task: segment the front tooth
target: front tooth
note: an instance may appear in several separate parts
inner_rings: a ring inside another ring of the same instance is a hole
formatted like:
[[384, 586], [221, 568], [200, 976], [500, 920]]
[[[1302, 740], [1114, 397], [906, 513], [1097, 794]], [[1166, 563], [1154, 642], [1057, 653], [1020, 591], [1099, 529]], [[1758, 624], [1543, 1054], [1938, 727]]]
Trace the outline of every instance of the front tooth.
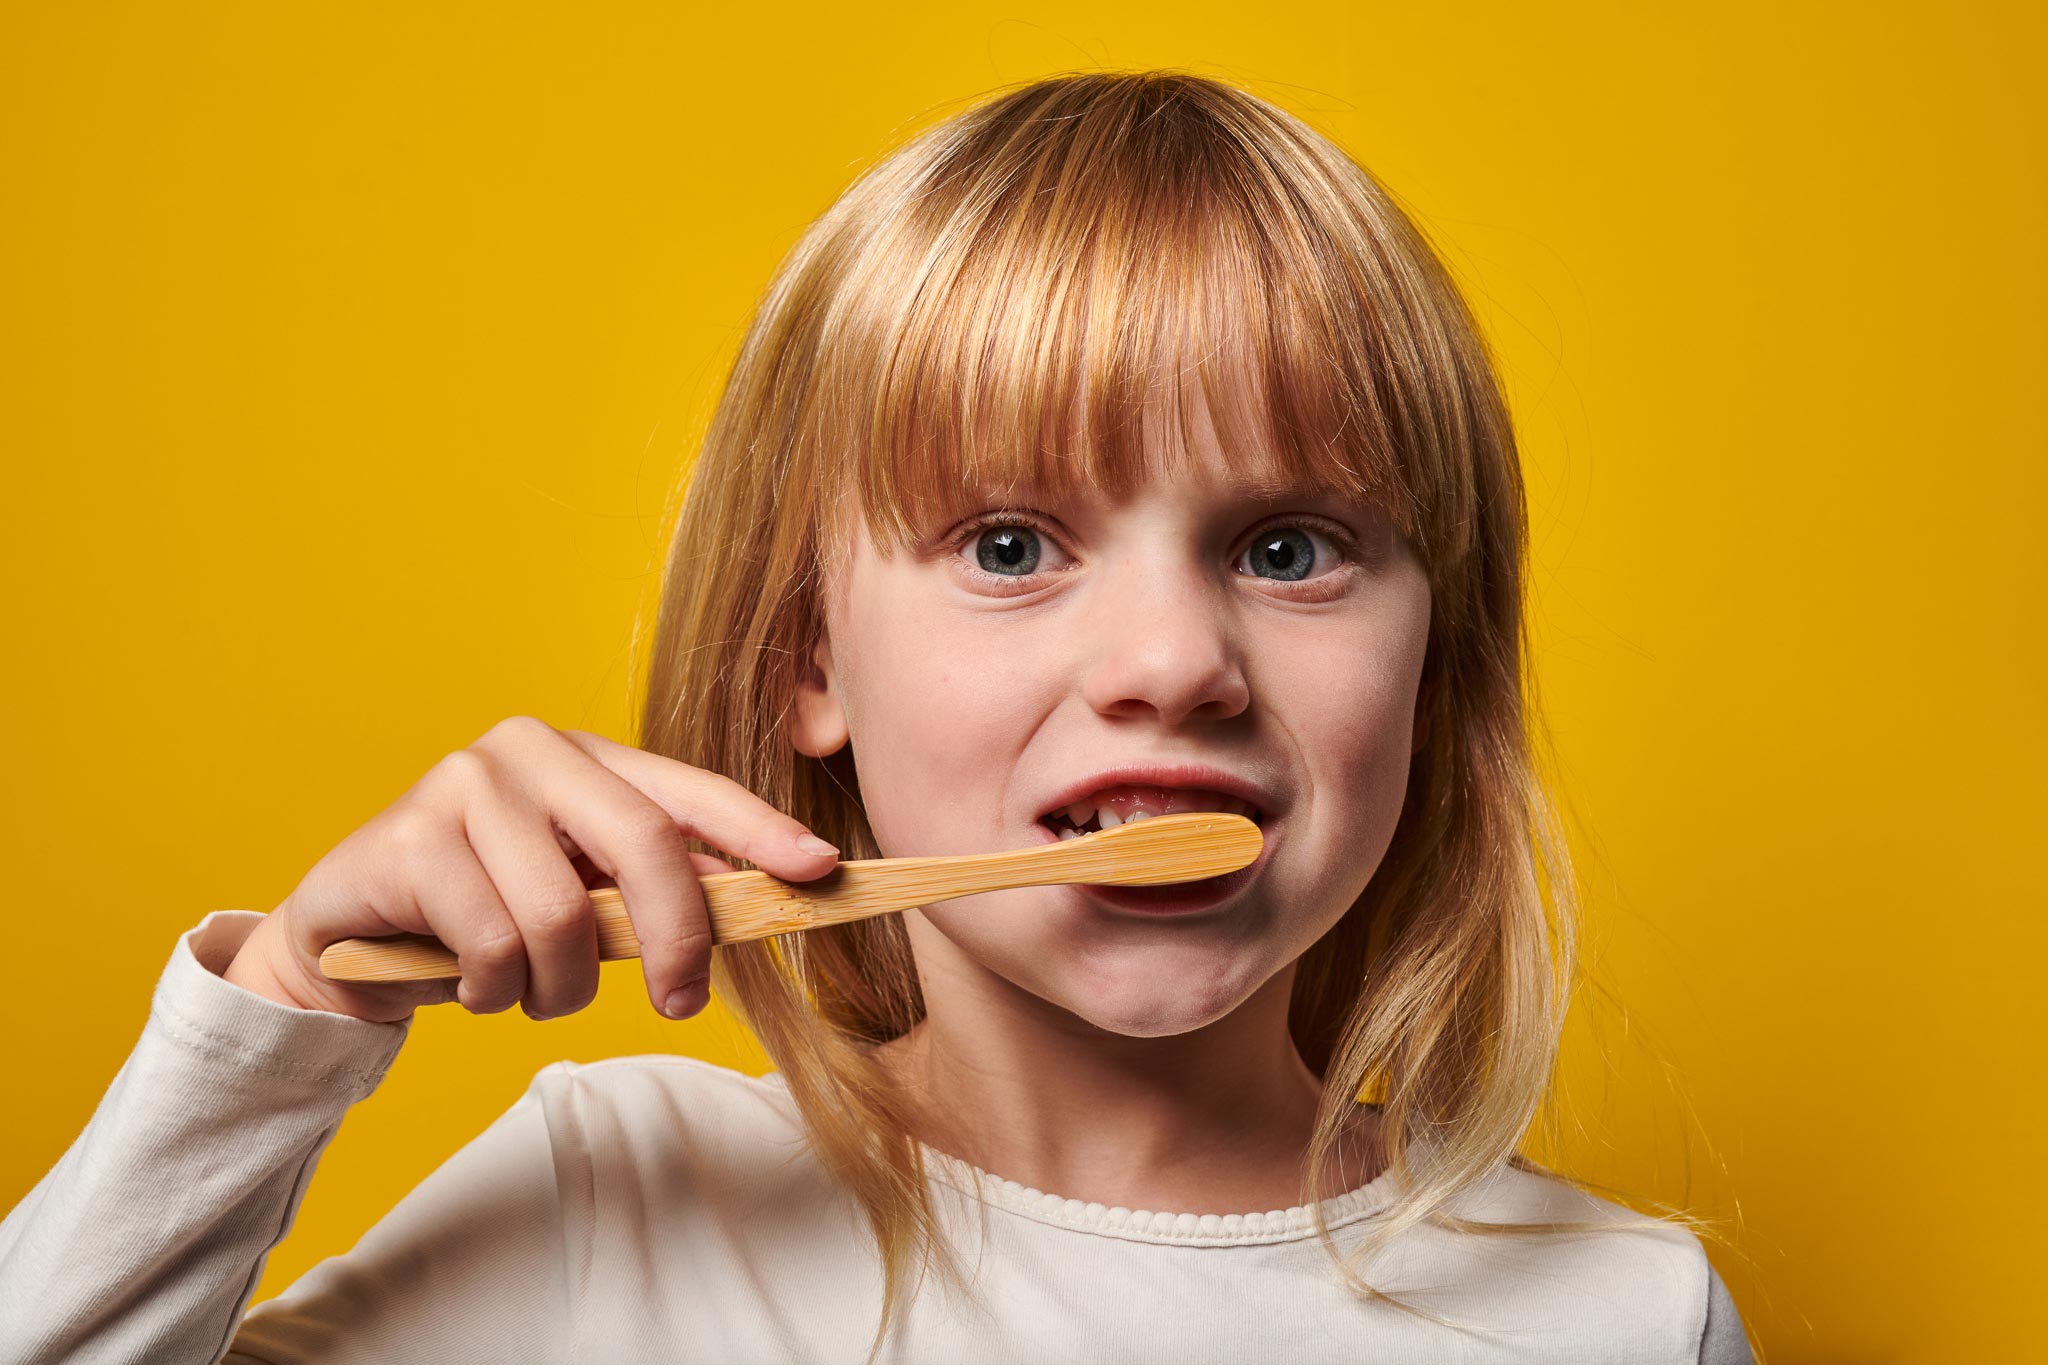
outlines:
[[1136, 808], [1131, 813], [1122, 823], [1134, 823], [1151, 817], [1150, 813], [1141, 808]]
[[1082, 837], [1082, 833], [1079, 829], [1071, 828], [1059, 830], [1059, 837], [1063, 840], [1070, 840]]
[[1086, 825], [1093, 816], [1096, 808], [1092, 801], [1083, 801], [1074, 803], [1065, 809], [1068, 817], [1077, 827]]
[[1116, 827], [1123, 822], [1113, 809], [1105, 806], [1099, 811], [1098, 818], [1100, 826], [1104, 830]]

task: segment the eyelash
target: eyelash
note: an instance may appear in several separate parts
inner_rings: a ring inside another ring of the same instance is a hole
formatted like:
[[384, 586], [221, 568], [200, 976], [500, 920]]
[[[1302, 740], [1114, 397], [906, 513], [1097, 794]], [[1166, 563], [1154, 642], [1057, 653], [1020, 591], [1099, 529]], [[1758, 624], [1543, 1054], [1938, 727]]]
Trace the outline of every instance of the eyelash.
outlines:
[[[1061, 538], [1040, 518], [1028, 512], [999, 510], [979, 514], [955, 532], [945, 544], [947, 554], [957, 559], [959, 550], [981, 531], [991, 526], [1024, 526], [1057, 543]], [[1336, 543], [1350, 566], [1362, 564], [1359, 542], [1346, 528], [1325, 518], [1311, 515], [1294, 515], [1274, 518], [1262, 524], [1247, 543], [1247, 549], [1262, 531], [1283, 526], [1299, 526], [1320, 531]], [[1008, 584], [1023, 583], [1039, 577], [1038, 573], [1022, 577], [989, 574], [977, 566], [965, 566], [978, 579]], [[1294, 582], [1303, 587], [1335, 578], [1340, 571]], [[1290, 580], [1262, 580], [1284, 584]]]

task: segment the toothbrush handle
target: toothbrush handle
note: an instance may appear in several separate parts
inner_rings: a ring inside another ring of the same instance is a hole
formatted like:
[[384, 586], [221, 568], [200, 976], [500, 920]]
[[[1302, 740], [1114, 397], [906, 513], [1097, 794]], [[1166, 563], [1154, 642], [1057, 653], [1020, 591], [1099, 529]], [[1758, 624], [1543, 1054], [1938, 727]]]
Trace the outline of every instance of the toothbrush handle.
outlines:
[[[716, 944], [738, 942], [860, 919], [979, 892], [1052, 884], [1152, 885], [1195, 880], [1233, 872], [1255, 861], [1264, 846], [1259, 827], [1246, 817], [1215, 812], [1187, 812], [1156, 817], [1037, 847], [983, 854], [846, 861], [817, 879], [793, 884], [756, 869], [699, 878]], [[404, 934], [337, 941], [321, 952], [321, 972], [332, 980], [397, 981], [459, 978], [458, 956], [431, 935]], [[640, 943], [618, 887], [598, 887], [588, 892], [596, 919], [600, 961], [641, 957]]]

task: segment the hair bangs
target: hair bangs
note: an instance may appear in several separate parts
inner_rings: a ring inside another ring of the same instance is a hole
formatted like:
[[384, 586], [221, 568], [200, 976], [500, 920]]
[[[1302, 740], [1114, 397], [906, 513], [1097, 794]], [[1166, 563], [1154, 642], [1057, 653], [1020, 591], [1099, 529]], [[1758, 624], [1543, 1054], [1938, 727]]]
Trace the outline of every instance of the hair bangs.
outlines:
[[1416, 497], [1370, 370], [1372, 317], [1329, 238], [1241, 130], [1202, 108], [1133, 88], [1127, 101], [1092, 100], [1069, 118], [1055, 107], [1014, 109], [941, 147], [901, 191], [912, 207], [859, 250], [872, 269], [851, 271], [821, 392], [841, 399], [822, 415], [828, 506], [857, 503], [877, 544], [911, 547], [941, 520], [984, 506], [1092, 489], [1118, 497], [1148, 478], [1172, 479], [1202, 461], [1201, 424], [1211, 426], [1230, 479], [1250, 491], [1321, 493], [1388, 508], [1404, 535], [1417, 536]]

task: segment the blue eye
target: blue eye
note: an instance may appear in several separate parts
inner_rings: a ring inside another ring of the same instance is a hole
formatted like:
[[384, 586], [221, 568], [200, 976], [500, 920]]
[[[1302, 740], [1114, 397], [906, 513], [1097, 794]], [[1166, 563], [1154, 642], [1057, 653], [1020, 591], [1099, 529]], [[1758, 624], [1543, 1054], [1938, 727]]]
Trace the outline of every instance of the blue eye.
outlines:
[[[979, 567], [984, 580], [994, 578], [1016, 581], [1031, 579], [1043, 569], [1059, 569], [1065, 560], [1045, 564], [1047, 547], [1059, 555], [1064, 555], [1052, 530], [1027, 512], [997, 511], [983, 514], [953, 534], [949, 542], [953, 555]], [[970, 559], [962, 553], [970, 544], [974, 550]]]
[[[1333, 579], [1345, 565], [1358, 563], [1352, 534], [1319, 518], [1298, 517], [1271, 524], [1255, 536], [1236, 561], [1238, 572], [1273, 583], [1299, 583], [1311, 578]], [[956, 558], [970, 543], [974, 550], [972, 561], [986, 577], [1023, 581], [1039, 574], [1048, 542], [1061, 554], [1052, 532], [1028, 514], [1017, 512], [987, 513], [953, 534], [950, 543]]]
[[1255, 564], [1262, 563], [1275, 571], [1275, 577], [1280, 581], [1298, 581], [1307, 577], [1317, 558], [1313, 537], [1301, 527], [1286, 526], [1258, 535], [1246, 552]]
[[[1346, 556], [1334, 535], [1310, 524], [1281, 524], [1254, 536], [1239, 563], [1252, 562], [1247, 572], [1253, 577], [1270, 577], [1277, 583], [1297, 583], [1309, 576], [1309, 571], [1326, 558], [1335, 564]], [[1329, 540], [1334, 552], [1326, 555], [1317, 551], [1316, 540]]]
[[1035, 571], [1040, 557], [1037, 533], [1028, 527], [1006, 524], [987, 526], [976, 539], [977, 558], [982, 570], [998, 576], [1028, 576]]

